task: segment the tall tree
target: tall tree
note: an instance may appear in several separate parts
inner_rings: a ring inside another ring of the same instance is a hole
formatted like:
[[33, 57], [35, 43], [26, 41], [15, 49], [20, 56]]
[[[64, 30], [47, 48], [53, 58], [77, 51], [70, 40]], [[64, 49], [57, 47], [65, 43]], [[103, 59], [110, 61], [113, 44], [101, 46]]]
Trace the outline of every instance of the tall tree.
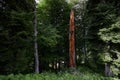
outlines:
[[[0, 0], [0, 5], [1, 5], [0, 10], [0, 20], [1, 18], [0, 25], [0, 49], [1, 47], [0, 51], [1, 55], [0, 56], [1, 60], [0, 61], [0, 73], [4, 74], [17, 73], [23, 73], [34, 72], [32, 70], [33, 63], [32, 65], [33, 50], [32, 35], [34, 34], [30, 33], [33, 31], [33, 24], [32, 26], [33, 17], [32, 13], [33, 9], [33, 0], [20, 0], [22, 1], [17, 0]], [[2, 4], [1, 2], [2, 1]]]
[[37, 36], [37, 12], [36, 5], [36, 1], [34, 1], [34, 50], [35, 64], [35, 73], [39, 73], [39, 60], [38, 49]]
[[75, 68], [76, 66], [75, 53], [75, 44], [74, 31], [75, 26], [74, 25], [74, 12], [75, 11], [71, 10], [70, 15], [70, 23], [69, 36], [69, 53], [70, 59], [69, 57], [70, 61], [70, 66], [71, 68]]
[[[68, 37], [69, 33], [69, 26], [68, 28], [69, 23], [70, 7], [66, 1], [64, 0], [43, 0], [38, 7], [38, 16], [40, 16], [38, 25], [40, 36], [38, 35], [40, 40], [39, 41], [38, 43], [42, 45], [41, 46], [39, 49], [40, 50], [42, 55], [40, 55], [41, 58], [39, 59], [44, 59], [40, 64], [40, 66], [43, 65], [49, 66], [45, 64], [44, 63], [43, 61], [48, 62], [52, 62], [52, 61], [54, 62], [55, 60], [58, 61], [62, 59], [63, 60], [65, 60], [65, 64], [68, 65], [64, 67], [68, 67], [69, 63], [69, 35]], [[58, 38], [57, 36], [58, 34], [60, 37]], [[53, 47], [53, 44], [57, 44], [55, 45]], [[57, 34], [56, 36], [56, 31], [57, 33]]]
[[[84, 19], [86, 20], [86, 27], [87, 25], [89, 29], [88, 32], [88, 44], [87, 42], [88, 48], [88, 53], [91, 53], [88, 55], [92, 57], [93, 58], [88, 57], [88, 61], [87, 59], [89, 66], [90, 66], [97, 70], [99, 69], [97, 68], [102, 69], [99, 71], [104, 71], [104, 67], [105, 68], [105, 72], [107, 76], [112, 76], [114, 72], [114, 75], [118, 75], [119, 73], [119, 64], [115, 61], [119, 61], [119, 58], [114, 58], [113, 55], [116, 57], [117, 56], [119, 56], [119, 52], [118, 48], [119, 44], [119, 26], [119, 21], [118, 19], [118, 23], [116, 19], [119, 17], [120, 10], [119, 12], [119, 5], [120, 5], [118, 0], [100, 0], [89, 0], [88, 2], [86, 16]], [[100, 66], [102, 67], [99, 67]]]

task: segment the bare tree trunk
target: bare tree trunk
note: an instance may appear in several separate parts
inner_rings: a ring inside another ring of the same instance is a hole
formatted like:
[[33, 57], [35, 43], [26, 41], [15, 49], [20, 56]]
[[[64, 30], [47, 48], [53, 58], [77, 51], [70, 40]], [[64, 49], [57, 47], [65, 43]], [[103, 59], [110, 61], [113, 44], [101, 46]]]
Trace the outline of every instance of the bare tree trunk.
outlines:
[[75, 68], [76, 66], [75, 53], [75, 45], [74, 32], [74, 26], [75, 28], [74, 23], [74, 12], [75, 11], [71, 10], [70, 17], [70, 23], [69, 36], [69, 54], [70, 62], [70, 66], [71, 68]]
[[34, 0], [34, 48], [35, 52], [34, 50], [35, 63], [35, 73], [39, 73], [39, 60], [38, 49], [37, 36], [37, 16], [36, 12], [37, 14], [36, 6], [36, 2]]

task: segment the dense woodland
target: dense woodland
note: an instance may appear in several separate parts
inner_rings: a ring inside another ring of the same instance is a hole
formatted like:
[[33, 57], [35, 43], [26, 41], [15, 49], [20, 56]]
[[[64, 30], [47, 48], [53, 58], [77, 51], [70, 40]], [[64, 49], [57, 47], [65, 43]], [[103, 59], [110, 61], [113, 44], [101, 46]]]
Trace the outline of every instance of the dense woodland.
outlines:
[[[0, 0], [0, 74], [2, 75], [17, 74], [21, 73], [22, 74], [36, 73], [51, 72], [57, 73], [66, 71], [70, 72], [80, 73], [79, 67], [83, 69], [83, 71], [87, 70], [91, 70], [93, 73], [97, 73], [106, 76], [120, 78], [120, 0], [40, 0], [37, 4], [35, 0]], [[69, 40], [70, 14], [71, 10], [74, 11], [74, 22], [75, 30], [74, 34], [75, 44], [74, 42], [75, 48], [75, 52], [74, 56], [75, 66], [71, 67], [70, 62]], [[71, 78], [67, 80], [72, 80]], [[89, 80], [88, 78], [84, 80]], [[103, 80], [102, 78], [98, 80]], [[8, 79], [11, 80], [13, 79]]]

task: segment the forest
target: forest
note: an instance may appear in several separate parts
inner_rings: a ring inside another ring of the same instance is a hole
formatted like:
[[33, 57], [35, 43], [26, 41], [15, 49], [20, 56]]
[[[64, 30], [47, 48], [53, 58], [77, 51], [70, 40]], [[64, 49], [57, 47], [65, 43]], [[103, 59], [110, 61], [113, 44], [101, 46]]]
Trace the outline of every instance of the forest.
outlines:
[[0, 0], [0, 80], [120, 80], [120, 0]]

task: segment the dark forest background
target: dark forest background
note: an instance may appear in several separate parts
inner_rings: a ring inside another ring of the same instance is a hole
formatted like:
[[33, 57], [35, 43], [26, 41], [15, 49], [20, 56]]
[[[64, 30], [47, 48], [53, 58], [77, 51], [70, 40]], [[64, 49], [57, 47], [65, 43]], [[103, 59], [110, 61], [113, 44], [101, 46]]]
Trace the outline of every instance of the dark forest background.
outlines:
[[35, 61], [34, 54], [34, 22], [35, 18], [34, 11], [35, 6], [37, 10], [36, 14], [37, 24], [37, 34], [38, 32], [37, 38], [38, 46], [39, 68], [40, 72], [49, 71], [57, 72], [62, 71], [63, 71], [69, 68], [69, 25], [70, 13], [71, 9], [73, 9], [75, 14], [75, 29], [76, 63], [76, 68], [83, 67], [87, 67], [91, 70], [95, 72], [104, 74], [108, 76], [113, 76], [120, 77], [120, 0], [92, 0], [84, 1], [86, 0], [80, 1], [75, 0], [77, 1], [70, 0], [72, 1], [68, 2], [64, 0], [45, 0], [41, 1], [35, 5], [34, 6], [35, 1], [33, 0], [0, 0], [0, 74], [9, 74], [13, 73], [16, 74], [21, 73], [25, 74], [28, 73], [32, 73], [34, 72], [35, 64], [34, 59]]

